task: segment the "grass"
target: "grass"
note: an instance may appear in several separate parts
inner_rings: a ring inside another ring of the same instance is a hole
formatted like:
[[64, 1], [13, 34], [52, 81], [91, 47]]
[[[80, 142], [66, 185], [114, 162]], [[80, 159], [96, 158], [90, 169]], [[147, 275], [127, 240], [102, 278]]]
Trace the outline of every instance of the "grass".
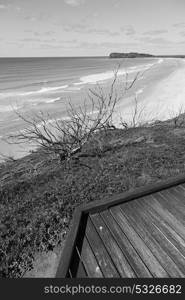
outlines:
[[75, 161], [69, 166], [60, 165], [56, 159], [43, 153], [41, 149], [21, 159], [14, 161], [10, 160], [0, 165], [0, 277], [22, 277], [27, 269], [31, 269], [36, 253], [47, 252], [64, 243], [72, 218], [75, 207], [82, 203], [86, 203], [129, 190], [185, 172], [185, 127], [174, 128], [173, 122], [168, 121], [148, 127], [132, 128], [125, 130], [118, 129], [110, 130], [106, 135], [101, 135], [101, 146], [102, 152], [97, 152], [96, 142], [90, 142], [84, 149], [84, 153], [91, 153], [92, 157], [84, 157], [80, 159], [83, 165]]

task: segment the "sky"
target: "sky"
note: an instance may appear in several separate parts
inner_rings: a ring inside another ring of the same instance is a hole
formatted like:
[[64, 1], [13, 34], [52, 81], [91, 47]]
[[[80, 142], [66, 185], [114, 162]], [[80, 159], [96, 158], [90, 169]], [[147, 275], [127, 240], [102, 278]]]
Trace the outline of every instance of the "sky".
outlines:
[[46, 57], [51, 56], [106, 56], [113, 52], [142, 52], [154, 54], [185, 54], [185, 0], [0, 0], [0, 57], [38, 57], [42, 56]]

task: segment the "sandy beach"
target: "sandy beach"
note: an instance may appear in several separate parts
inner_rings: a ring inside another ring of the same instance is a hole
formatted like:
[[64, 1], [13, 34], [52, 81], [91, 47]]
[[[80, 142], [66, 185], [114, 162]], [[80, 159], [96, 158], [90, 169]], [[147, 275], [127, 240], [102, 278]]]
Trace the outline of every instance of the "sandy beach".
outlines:
[[166, 120], [173, 117], [181, 111], [181, 112], [185, 111], [185, 60], [181, 59], [164, 59], [158, 64], [154, 64], [152, 68], [148, 72], [139, 84], [141, 89], [137, 89], [130, 97], [126, 98], [126, 100], [121, 102], [119, 106], [119, 112], [117, 115], [117, 117], [121, 116], [123, 120], [129, 123], [132, 121], [133, 116], [135, 108], [135, 95], [137, 99], [138, 111], [137, 118], [138, 116], [137, 122], [142, 124], [144, 122], [152, 122], [156, 120]]
[[[156, 59], [152, 62], [146, 59], [143, 64], [132, 66], [128, 69], [128, 80], [132, 81], [137, 72], [140, 72], [140, 76], [134, 85], [132, 89], [125, 93], [117, 105], [114, 117], [115, 125], [120, 127], [120, 120], [129, 124], [132, 122], [135, 106], [135, 97], [137, 97], [137, 112], [136, 121], [138, 125], [144, 122], [149, 122], [157, 120], [165, 120], [173, 117], [184, 107], [185, 89], [185, 61], [182, 59], [165, 59]], [[66, 105], [70, 97], [71, 101], [76, 104], [82, 104], [89, 88], [94, 88], [98, 82], [107, 91], [110, 87], [114, 73], [109, 71], [81, 77], [79, 82], [75, 82], [72, 87], [67, 85], [58, 88], [51, 87], [52, 98], [47, 98], [43, 100], [33, 100], [33, 102], [23, 103], [23, 108], [27, 115], [39, 111], [49, 112], [51, 116], [59, 118], [65, 117]], [[10, 133], [23, 129], [25, 125], [19, 119], [13, 112], [5, 112], [1, 112], [0, 129], [0, 153], [5, 156], [12, 156], [16, 159], [27, 154], [33, 147], [33, 145], [10, 145], [3, 141], [3, 133]], [[42, 94], [43, 99], [45, 98], [47, 88], [42, 88], [34, 92], [34, 97]], [[124, 81], [125, 75], [125, 68], [119, 70], [118, 76], [118, 80]], [[21, 105], [21, 100], [15, 105]], [[32, 93], [27, 91], [27, 96]], [[120, 88], [118, 84], [118, 89]]]

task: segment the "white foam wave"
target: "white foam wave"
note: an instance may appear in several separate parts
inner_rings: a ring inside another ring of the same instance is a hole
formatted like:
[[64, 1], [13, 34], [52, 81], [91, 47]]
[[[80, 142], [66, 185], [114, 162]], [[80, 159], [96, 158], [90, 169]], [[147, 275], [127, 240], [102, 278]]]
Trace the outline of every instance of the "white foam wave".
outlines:
[[69, 86], [67, 85], [62, 85], [64, 86], [50, 87], [44, 87], [39, 90], [35, 91], [23, 92], [18, 92], [4, 93], [0, 93], [0, 97], [4, 98], [7, 97], [24, 96], [35, 95], [39, 94], [48, 93], [53, 91], [62, 90], [60, 89], [65, 89]]
[[18, 94], [22, 96], [26, 95], [39, 94], [46, 93], [58, 90], [67, 88], [69, 86], [67, 85], [63, 85], [65, 86], [51, 87], [47, 87], [41, 88], [41, 89], [37, 91], [34, 91], [22, 93]]
[[[76, 91], [81, 90], [81, 87], [71, 87], [66, 90], [68, 91]], [[75, 85], [77, 85], [76, 83]]]
[[[74, 83], [74, 85], [94, 84], [104, 81], [112, 79], [115, 75], [115, 72], [113, 71], [108, 71], [108, 72], [93, 74], [86, 76], [84, 76], [80, 78], [80, 82]], [[123, 68], [125, 69], [120, 69], [117, 74], [119, 76], [127, 74], [135, 73], [140, 72], [147, 70], [153, 66], [155, 64], [153, 63], [149, 63], [151, 64], [146, 64], [138, 66], [134, 66], [127, 68], [129, 69]]]
[[136, 95], [142, 94], [144, 90], [144, 88], [142, 88], [136, 91]]
[[49, 103], [55, 103], [53, 102], [57, 101], [61, 99], [61, 97], [57, 97], [57, 98], [46, 100], [42, 102]]
[[165, 60], [161, 58], [161, 59], [158, 60], [158, 64], [160, 64]]

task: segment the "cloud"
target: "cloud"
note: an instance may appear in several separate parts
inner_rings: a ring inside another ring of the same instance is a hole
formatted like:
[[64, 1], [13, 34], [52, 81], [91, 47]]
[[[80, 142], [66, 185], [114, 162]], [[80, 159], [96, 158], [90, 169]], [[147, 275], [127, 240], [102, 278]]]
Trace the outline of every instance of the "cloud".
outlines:
[[0, 10], [7, 9], [9, 7], [7, 5], [1, 4], [0, 5]]
[[185, 27], [185, 22], [181, 22], [173, 24], [173, 27], [177, 28], [181, 28]]
[[58, 41], [55, 43], [41, 43], [41, 48], [46, 49], [51, 48], [70, 49], [92, 49], [107, 49], [105, 48], [111, 49], [109, 48], [114, 49], [122, 48], [124, 47], [124, 43], [118, 42], [117, 43], [111, 42], [92, 42], [76, 40], [64, 41], [60, 40], [62, 41]]
[[180, 42], [178, 43], [180, 44], [185, 44], [185, 40], [184, 40]]
[[42, 41], [38, 38], [24, 38], [19, 41], [23, 42], [38, 42]]
[[24, 16], [24, 18], [26, 21], [30, 21], [33, 22], [37, 21], [37, 17], [36, 16], [32, 16], [28, 15], [30, 16]]
[[[101, 42], [88, 42], [84, 41], [78, 44], [80, 45], [77, 47], [81, 48], [96, 49], [102, 48], [107, 49], [105, 48], [111, 49], [115, 49], [115, 50], [120, 48], [120, 49], [125, 47], [125, 43], [123, 42], [113, 42], [109, 41]], [[136, 43], [128, 43], [127, 46], [136, 46]]]
[[68, 5], [75, 7], [80, 5], [83, 4], [84, 4], [85, 0], [64, 0], [64, 2]]
[[21, 12], [22, 10], [22, 8], [20, 7], [15, 7], [15, 9], [17, 12]]
[[110, 29], [102, 28], [102, 29], [90, 27], [84, 26], [84, 24], [80, 24], [80, 23], [78, 24], [73, 24], [64, 26], [63, 29], [68, 32], [74, 32], [86, 34], [93, 34], [104, 35], [113, 37], [114, 36], [118, 36], [119, 34], [119, 32], [113, 31], [108, 30]]
[[107, 35], [112, 37], [115, 36], [119, 35], [119, 34], [118, 32], [114, 32], [107, 29], [101, 29], [89, 28], [88, 30], [87, 28], [87, 33], [92, 33], [102, 35]]
[[173, 44], [173, 42], [169, 40], [159, 37], [159, 38], [144, 37], [141, 37], [137, 39], [140, 40], [142, 42], [148, 43], [151, 44]]
[[131, 36], [135, 34], [136, 33], [134, 29], [132, 28], [128, 28], [125, 32], [126, 35]]
[[27, 21], [33, 22], [37, 21], [38, 22], [48, 22], [48, 21], [51, 17], [52, 16], [48, 13], [40, 12], [35, 11], [32, 15], [32, 13], [28, 14], [24, 14], [22, 17]]
[[134, 26], [124, 26], [120, 28], [120, 31], [124, 33], [126, 34], [124, 35], [131, 36], [135, 35], [136, 32], [134, 28], [132, 27]]
[[17, 11], [17, 13], [21, 12], [22, 8], [21, 10], [21, 7], [12, 5], [13, 4], [4, 4], [0, 3], [0, 10], [5, 10], [9, 9]]
[[36, 42], [51, 43], [56, 42], [58, 41], [54, 38], [48, 38], [50, 39], [44, 38], [38, 38], [40, 37], [36, 38], [32, 38], [33, 37], [29, 38], [25, 38], [18, 40], [21, 42], [25, 42], [23, 43], [27, 42], [25, 43], [29, 42], [33, 43], [31, 42], [35, 42], [38, 43]]
[[55, 32], [52, 30], [48, 30], [50, 31], [41, 32], [29, 31], [35, 36], [40, 36], [38, 37], [45, 36], [50, 36], [54, 35]]
[[70, 49], [74, 48], [73, 49], [79, 48], [80, 42], [76, 40], [72, 39], [74, 40], [69, 40], [55, 41], [55, 43], [49, 43], [49, 41], [42, 41], [42, 43], [40, 45], [41, 48], [46, 49], [52, 49], [57, 48]]
[[144, 32], [143, 35], [155, 35], [153, 36], [163, 34], [168, 32], [168, 30], [160, 29], [162, 30], [152, 30]]

